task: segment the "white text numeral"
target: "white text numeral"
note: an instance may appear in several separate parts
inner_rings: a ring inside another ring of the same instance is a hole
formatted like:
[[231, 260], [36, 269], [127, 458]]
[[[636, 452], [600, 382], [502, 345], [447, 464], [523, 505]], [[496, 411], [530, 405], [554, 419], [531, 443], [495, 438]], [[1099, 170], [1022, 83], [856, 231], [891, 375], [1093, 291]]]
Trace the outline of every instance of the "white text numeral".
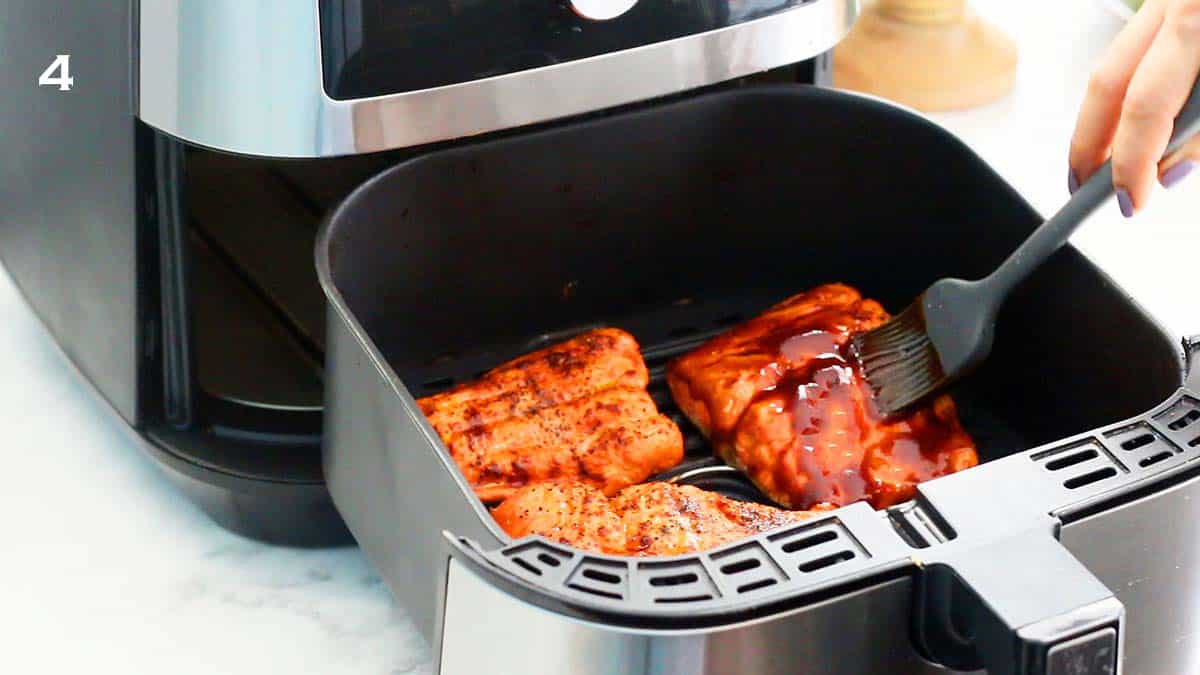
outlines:
[[39, 86], [58, 86], [60, 91], [69, 91], [73, 85], [73, 78], [70, 74], [70, 55], [57, 55], [55, 59], [41, 75], [38, 81]]

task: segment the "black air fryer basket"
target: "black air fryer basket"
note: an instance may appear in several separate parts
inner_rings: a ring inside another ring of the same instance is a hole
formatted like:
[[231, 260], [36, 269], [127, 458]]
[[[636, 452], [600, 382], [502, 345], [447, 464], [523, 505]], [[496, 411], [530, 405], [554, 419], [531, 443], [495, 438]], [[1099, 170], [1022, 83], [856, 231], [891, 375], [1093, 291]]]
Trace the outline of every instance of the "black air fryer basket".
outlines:
[[[783, 298], [824, 282], [847, 282], [895, 312], [939, 276], [976, 278], [989, 272], [1041, 218], [977, 156], [935, 124], [883, 102], [808, 86], [737, 89], [602, 119], [429, 154], [386, 171], [356, 191], [331, 217], [318, 243], [318, 268], [330, 300], [325, 469], [336, 504], [361, 545], [435, 646], [441, 629], [447, 560], [453, 558], [505, 593], [574, 619], [632, 630], [699, 630], [798, 610], [890, 580], [912, 580], [911, 623], [885, 629], [908, 635], [921, 656], [960, 670], [988, 666], [999, 672], [1055, 672], [1055, 659], [1082, 654], [1091, 659], [1148, 659], [1156, 643], [1138, 627], [1152, 625], [1139, 596], [1091, 573], [1093, 552], [1064, 534], [1073, 522], [1089, 522], [1191, 477], [1200, 447], [1200, 404], [1184, 389], [1181, 350], [1138, 306], [1074, 248], [1063, 249], [1007, 303], [1000, 318], [993, 356], [954, 392], [964, 425], [979, 443], [982, 466], [922, 485], [917, 499], [881, 513], [857, 503], [807, 523], [696, 555], [654, 560], [595, 555], [533, 537], [513, 542], [493, 523], [414, 402], [518, 355], [597, 325], [620, 326], [637, 336], [653, 374], [652, 392], [664, 412], [676, 413], [660, 378], [666, 359]], [[710, 448], [676, 412], [687, 439], [686, 480], [742, 498], [756, 498], [748, 483], [713, 465]], [[1154, 536], [1126, 528], [1114, 537]]]

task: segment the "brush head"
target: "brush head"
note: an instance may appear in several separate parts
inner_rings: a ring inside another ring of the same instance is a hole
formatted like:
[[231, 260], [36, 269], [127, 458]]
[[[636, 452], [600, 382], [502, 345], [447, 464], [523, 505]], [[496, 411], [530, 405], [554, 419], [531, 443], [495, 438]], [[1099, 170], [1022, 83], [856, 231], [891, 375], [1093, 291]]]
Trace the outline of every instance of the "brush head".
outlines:
[[927, 331], [923, 296], [902, 312], [878, 328], [858, 334], [851, 339], [850, 352], [858, 363], [864, 378], [870, 389], [878, 412], [885, 417], [893, 416], [922, 401], [948, 384], [948, 379], [937, 350]]
[[990, 277], [979, 281], [945, 278], [934, 283], [909, 307], [882, 326], [852, 338], [851, 351], [872, 391], [877, 410], [886, 418], [923, 401], [967, 374], [979, 365], [990, 352], [998, 307], [1006, 292], [1005, 285], [994, 285]]

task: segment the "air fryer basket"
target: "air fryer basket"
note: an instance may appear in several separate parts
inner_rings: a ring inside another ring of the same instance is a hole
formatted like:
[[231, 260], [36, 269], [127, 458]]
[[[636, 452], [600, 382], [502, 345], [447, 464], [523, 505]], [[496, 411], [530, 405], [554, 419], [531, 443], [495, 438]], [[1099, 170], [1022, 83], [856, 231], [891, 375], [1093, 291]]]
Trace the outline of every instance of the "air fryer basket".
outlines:
[[[810, 86], [757, 87], [706, 96], [609, 118], [430, 154], [388, 170], [357, 190], [332, 214], [317, 244], [318, 269], [329, 300], [325, 469], [335, 502], [360, 543], [429, 638], [437, 643], [449, 557], [507, 593], [566, 616], [631, 630], [701, 630], [767, 616], [901, 577], [914, 578], [913, 636], [924, 656], [958, 669], [988, 666], [998, 672], [1056, 672], [1056, 659], [1084, 656], [1115, 661], [1124, 636], [1122, 603], [1055, 539], [1066, 513], [1094, 515], [1191, 470], [1200, 404], [1181, 390], [1181, 353], [1172, 340], [1100, 271], [1072, 248], [1063, 249], [1008, 302], [999, 320], [995, 351], [984, 368], [954, 391], [965, 425], [979, 443], [983, 466], [922, 485], [918, 499], [880, 514], [858, 503], [809, 523], [696, 555], [648, 561], [588, 554], [537, 538], [510, 542], [478, 501], [413, 401], [519, 354], [595, 325], [616, 325], [635, 334], [655, 373], [667, 357], [795, 292], [828, 281], [851, 283], [895, 312], [937, 277], [980, 277], [998, 263], [1040, 219], [1015, 192], [960, 142], [923, 118], [874, 100]], [[756, 497], [747, 484], [699, 461], [709, 450], [686, 424], [692, 480], [743, 498]], [[665, 389], [652, 387], [660, 406], [672, 407]]]

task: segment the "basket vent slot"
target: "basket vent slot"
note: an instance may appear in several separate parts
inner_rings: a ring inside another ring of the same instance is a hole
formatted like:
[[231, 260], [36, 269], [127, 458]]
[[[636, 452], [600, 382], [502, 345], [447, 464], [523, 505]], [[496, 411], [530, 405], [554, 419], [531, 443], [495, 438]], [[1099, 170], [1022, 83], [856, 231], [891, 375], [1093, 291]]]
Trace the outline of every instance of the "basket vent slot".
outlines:
[[1200, 445], [1200, 435], [1197, 435], [1197, 428], [1200, 428], [1200, 402], [1189, 396], [1182, 396], [1179, 400], [1162, 412], [1154, 416], [1154, 421], [1158, 423], [1160, 429], [1181, 448], [1194, 448]]
[[619, 575], [613, 574], [600, 570], [588, 568], [583, 570], [582, 575], [587, 578], [607, 584], [618, 584], [622, 581]]
[[838, 537], [838, 532], [831, 530], [826, 530], [807, 537], [787, 542], [782, 547], [784, 552], [791, 553], [816, 546], [823, 543], [834, 540]]
[[[1125, 464], [1142, 469], [1152, 467], [1166, 466], [1173, 456], [1182, 453], [1182, 449], [1172, 443], [1150, 424], [1141, 422], [1114, 430], [1104, 435], [1108, 439], [1123, 457], [1129, 457]], [[1186, 418], [1189, 412], [1184, 412], [1176, 422]], [[1189, 421], [1182, 426], [1188, 426]], [[1199, 415], [1200, 411], [1194, 411]]]
[[1124, 441], [1121, 444], [1122, 449], [1129, 451], [1137, 449], [1153, 443], [1155, 439], [1152, 434], [1146, 433], [1134, 437]]
[[1088, 447], [1077, 452], [1058, 458], [1046, 463], [1046, 468], [1051, 471], [1057, 471], [1098, 457], [1098, 452], [1094, 449]]
[[1195, 409], [1191, 409], [1181, 417], [1170, 423], [1169, 422], [1168, 428], [1173, 431], [1178, 431], [1187, 427], [1200, 418], [1200, 410]]
[[859, 543], [849, 534], [838, 520], [834, 519], [803, 526], [771, 536], [767, 539], [778, 547], [778, 555], [781, 560], [786, 560], [788, 567], [805, 574], [826, 570], [859, 557], [869, 557]]
[[848, 550], [844, 550], [804, 563], [799, 566], [800, 572], [809, 573], [827, 568], [841, 562], [850, 560], [855, 557], [855, 552]]
[[682, 560], [644, 562], [637, 564], [637, 595], [652, 598], [653, 603], [685, 603], [706, 601], [721, 596], [720, 591], [705, 569], [702, 562], [697, 558]]
[[1144, 468], [1158, 463], [1171, 457], [1171, 453], [1168, 451], [1163, 451], [1139, 461], [1139, 466]]
[[571, 553], [554, 548], [542, 542], [534, 541], [503, 552], [505, 557], [519, 568], [533, 575], [554, 577], [559, 573], [558, 568], [573, 557]]
[[671, 586], [694, 583], [698, 580], [697, 575], [691, 572], [687, 573], [653, 577], [648, 580], [651, 586]]
[[1118, 472], [1114, 467], [1106, 467], [1068, 479], [1062, 484], [1069, 489], [1075, 489], [1096, 483], [1109, 478], [1116, 476]]
[[[1082, 441], [1046, 450], [1033, 455], [1033, 460], [1043, 466], [1047, 471], [1052, 472], [1065, 488], [1072, 490], [1081, 488], [1113, 477], [1127, 470], [1125, 466], [1116, 460], [1106, 448], [1093, 438]], [[1141, 453], [1135, 453], [1131, 460], [1139, 458]], [[1114, 441], [1118, 444], [1127, 438], [1123, 437]], [[1139, 436], [1140, 432], [1132, 435]]]
[[763, 578], [740, 586], [736, 589], [739, 594], [748, 592], [775, 585], [777, 581], [771, 578]]
[[629, 571], [627, 565], [622, 563], [593, 558], [585, 557], [572, 572], [566, 581], [566, 586], [572, 589], [602, 597], [617, 599], [624, 599], [628, 593], [628, 585]]
[[513, 556], [511, 559], [514, 563], [532, 574], [540, 576], [542, 574], [541, 570], [523, 558], [518, 556]]
[[761, 562], [755, 558], [746, 558], [720, 567], [722, 573], [728, 575], [733, 575], [761, 567]]
[[737, 594], [748, 593], [785, 582], [789, 578], [782, 569], [771, 557], [770, 553], [758, 542], [751, 542], [712, 554], [710, 558], [726, 583]]

